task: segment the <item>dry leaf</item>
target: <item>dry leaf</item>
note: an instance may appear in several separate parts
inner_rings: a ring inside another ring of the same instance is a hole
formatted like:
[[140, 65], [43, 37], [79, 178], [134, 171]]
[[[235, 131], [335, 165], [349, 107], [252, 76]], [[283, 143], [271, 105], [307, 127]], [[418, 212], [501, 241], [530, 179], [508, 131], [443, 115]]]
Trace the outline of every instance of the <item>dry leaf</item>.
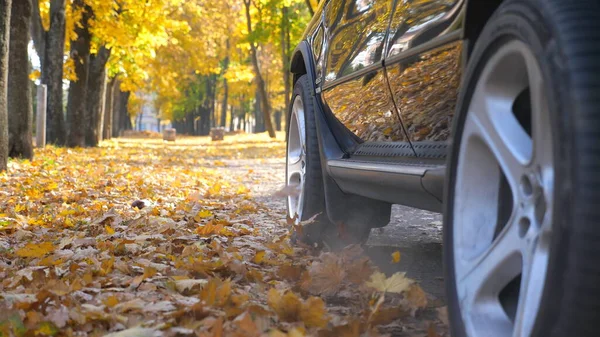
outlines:
[[412, 284], [409, 288], [404, 295], [410, 307], [414, 310], [422, 309], [426, 307], [428, 303], [426, 294], [418, 284]]
[[396, 251], [391, 254], [392, 258], [392, 263], [399, 263], [400, 261], [401, 255], [399, 251]]
[[370, 281], [366, 282], [365, 285], [367, 286], [383, 292], [401, 293], [407, 290], [414, 282], [414, 280], [405, 277], [405, 272], [400, 272], [394, 273], [391, 277], [387, 278], [382, 272], [377, 272], [371, 275]]
[[47, 254], [54, 250], [54, 245], [50, 242], [41, 242], [43, 243], [36, 244], [32, 243], [28, 243], [25, 247], [21, 248], [16, 251], [16, 255], [22, 257], [32, 257], [37, 258], [42, 257]]
[[307, 327], [315, 327], [322, 328], [326, 326], [329, 320], [325, 306], [325, 304], [321, 298], [311, 297], [305, 301], [302, 305], [300, 313], [300, 320], [304, 322]]
[[122, 331], [105, 335], [104, 337], [151, 337], [155, 336], [157, 337], [161, 335], [161, 333], [160, 332], [153, 329], [147, 328], [135, 327], [133, 328], [127, 329]]
[[312, 293], [316, 294], [331, 295], [336, 293], [341, 287], [346, 275], [346, 273], [338, 258], [332, 254], [324, 254], [323, 258], [323, 262], [314, 262], [308, 269], [310, 280], [308, 287], [308, 290]]

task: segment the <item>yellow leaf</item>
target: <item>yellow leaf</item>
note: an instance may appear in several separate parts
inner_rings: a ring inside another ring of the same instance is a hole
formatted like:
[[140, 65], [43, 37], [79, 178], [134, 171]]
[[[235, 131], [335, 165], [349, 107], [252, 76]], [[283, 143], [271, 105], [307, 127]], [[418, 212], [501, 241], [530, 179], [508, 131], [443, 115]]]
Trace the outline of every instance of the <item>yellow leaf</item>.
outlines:
[[380, 272], [375, 272], [371, 277], [370, 281], [369, 281], [364, 284], [381, 292], [401, 293], [407, 290], [414, 282], [414, 280], [405, 277], [405, 272], [400, 272], [394, 273], [390, 278], [386, 278], [385, 274]]
[[324, 301], [320, 298], [316, 297], [312, 297], [303, 303], [302, 308], [300, 312], [300, 318], [304, 323], [308, 327], [315, 327], [324, 328], [327, 324], [329, 320], [325, 306]]
[[288, 291], [282, 296], [280, 292], [273, 288], [267, 293], [267, 302], [269, 305], [275, 312], [282, 321], [291, 322], [297, 322], [300, 318], [300, 313], [302, 309], [302, 303], [298, 297], [292, 292]]
[[105, 229], [108, 234], [111, 235], [115, 234], [115, 230], [110, 226], [109, 225], [105, 225]]
[[50, 242], [42, 242], [44, 243], [37, 244], [29, 243], [24, 247], [16, 251], [17, 256], [24, 257], [32, 257], [36, 258], [41, 257], [53, 251], [55, 246]]
[[29, 79], [33, 81], [34, 81], [40, 78], [41, 76], [41, 72], [37, 69], [33, 71], [29, 74]]
[[115, 296], [111, 296], [107, 298], [102, 302], [108, 307], [112, 307], [116, 306], [119, 302], [118, 298]]
[[405, 294], [405, 298], [413, 309], [421, 309], [426, 307], [428, 302], [426, 294], [419, 285], [413, 283]]
[[194, 218], [195, 221], [200, 221], [201, 219], [208, 218], [213, 216], [213, 214], [211, 211], [204, 209], [200, 211], [199, 211]]
[[35, 335], [39, 335], [52, 336], [56, 335], [59, 331], [58, 330], [54, 324], [50, 322], [42, 322], [39, 327], [35, 331]]
[[400, 261], [401, 255], [399, 251], [395, 251], [395, 252], [391, 254], [392, 258], [392, 263], [399, 263]]
[[257, 251], [255, 257], [254, 256], [253, 262], [259, 264], [263, 261], [266, 254], [266, 252], [264, 251]]

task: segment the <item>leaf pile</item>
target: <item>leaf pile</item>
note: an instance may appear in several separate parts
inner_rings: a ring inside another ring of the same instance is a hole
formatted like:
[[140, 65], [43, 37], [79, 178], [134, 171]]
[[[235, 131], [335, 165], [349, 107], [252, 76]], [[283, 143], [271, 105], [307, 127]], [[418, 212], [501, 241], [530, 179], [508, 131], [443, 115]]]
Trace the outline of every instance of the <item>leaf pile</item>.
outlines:
[[48, 148], [36, 151], [35, 161], [11, 161], [8, 174], [0, 175], [0, 336], [215, 336], [295, 336], [379, 336], [382, 331], [407, 331], [401, 319], [414, 317], [416, 311], [427, 306], [427, 297], [420, 287], [400, 273], [387, 277], [376, 269], [358, 246], [351, 246], [338, 253], [318, 253], [291, 245], [284, 212], [265, 203], [265, 186], [279, 186], [281, 162], [285, 145], [282, 141], [271, 141], [264, 135], [242, 135], [214, 144], [205, 138], [184, 138], [174, 143], [151, 140], [122, 139], [103, 143], [101, 148], [81, 149]]

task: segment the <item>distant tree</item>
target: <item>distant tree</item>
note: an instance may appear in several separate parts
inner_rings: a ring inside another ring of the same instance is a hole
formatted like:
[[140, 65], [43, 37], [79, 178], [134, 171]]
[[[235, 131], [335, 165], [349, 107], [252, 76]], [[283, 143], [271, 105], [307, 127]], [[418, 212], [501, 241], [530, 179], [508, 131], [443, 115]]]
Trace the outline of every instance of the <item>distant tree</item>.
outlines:
[[83, 11], [82, 18], [75, 30], [77, 38], [71, 42], [71, 58], [74, 59], [76, 80], [70, 82], [67, 107], [67, 122], [69, 130], [68, 137], [66, 143], [69, 147], [85, 147], [85, 120], [88, 78], [90, 57], [90, 53], [91, 35], [89, 29], [89, 22], [91, 14], [91, 9], [87, 6], [83, 0], [74, 0], [73, 5], [76, 11]]
[[10, 37], [8, 83], [8, 114], [9, 136], [9, 157], [33, 158], [32, 129], [33, 112], [32, 109], [32, 93], [29, 76], [30, 68], [28, 50], [28, 45], [30, 38], [30, 27], [32, 8], [31, 0], [20, 0], [12, 2], [12, 7], [10, 23]]
[[[251, 54], [251, 58], [255, 77], [254, 80], [257, 87], [257, 97], [260, 104], [264, 121], [264, 125], [270, 137], [275, 138], [276, 137], [271, 118], [271, 106], [267, 92], [265, 82], [261, 72], [258, 56], [257, 45], [252, 39], [250, 42], [249, 40]], [[244, 0], [247, 30], [250, 37], [253, 35], [252, 17], [250, 11], [251, 0]]]
[[0, 172], [7, 170], [8, 150], [8, 129], [7, 102], [8, 54], [10, 31], [11, 0], [0, 0]]
[[42, 21], [42, 17], [40, 11], [39, 0], [33, 0], [32, 9], [31, 37], [34, 42], [34, 47], [40, 59], [42, 76], [40, 81], [47, 86], [47, 142], [59, 145], [65, 145], [66, 129], [63, 105], [63, 64], [65, 44], [65, 29], [66, 25], [65, 8], [65, 0], [50, 0], [49, 23], [48, 30], [45, 30]]

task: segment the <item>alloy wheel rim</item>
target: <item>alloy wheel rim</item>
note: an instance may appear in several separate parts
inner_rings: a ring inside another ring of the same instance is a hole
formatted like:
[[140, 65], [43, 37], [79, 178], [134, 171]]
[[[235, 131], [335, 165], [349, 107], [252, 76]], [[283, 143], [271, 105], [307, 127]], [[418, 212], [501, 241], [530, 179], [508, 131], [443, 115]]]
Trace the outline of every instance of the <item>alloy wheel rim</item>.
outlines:
[[[456, 286], [461, 314], [467, 334], [472, 337], [527, 337], [531, 335], [539, 309], [546, 278], [552, 229], [552, 217], [554, 178], [552, 136], [546, 92], [540, 67], [529, 47], [521, 41], [513, 40], [501, 46], [485, 65], [474, 90], [466, 117], [459, 151], [453, 210], [453, 243]], [[516, 101], [527, 97], [526, 104], [517, 106]]]
[[301, 96], [297, 95], [294, 99], [291, 112], [287, 146], [287, 153], [286, 182], [288, 186], [296, 186], [287, 198], [288, 204], [288, 210], [289, 216], [299, 222], [302, 220], [302, 213], [304, 201], [306, 158], [306, 146], [305, 117], [303, 104]]

